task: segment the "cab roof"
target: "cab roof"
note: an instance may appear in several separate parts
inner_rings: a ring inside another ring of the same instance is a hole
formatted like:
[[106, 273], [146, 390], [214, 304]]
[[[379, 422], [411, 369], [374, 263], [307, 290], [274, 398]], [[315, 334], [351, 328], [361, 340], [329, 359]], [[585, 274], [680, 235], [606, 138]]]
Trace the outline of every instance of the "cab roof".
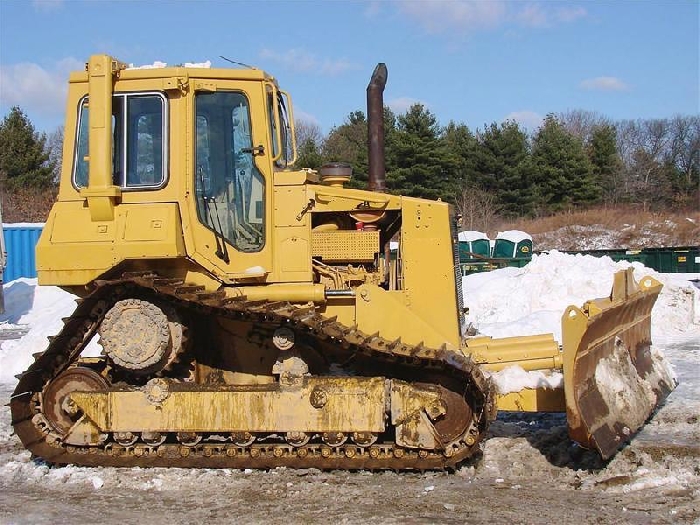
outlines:
[[[261, 69], [253, 68], [224, 68], [172, 66], [156, 67], [151, 67], [142, 68], [124, 67], [118, 70], [116, 74], [118, 79], [125, 80], [153, 79], [179, 77], [219, 80], [269, 81], [277, 84], [276, 79]], [[72, 72], [69, 79], [70, 83], [80, 83], [88, 81], [87, 64], [85, 70]]]

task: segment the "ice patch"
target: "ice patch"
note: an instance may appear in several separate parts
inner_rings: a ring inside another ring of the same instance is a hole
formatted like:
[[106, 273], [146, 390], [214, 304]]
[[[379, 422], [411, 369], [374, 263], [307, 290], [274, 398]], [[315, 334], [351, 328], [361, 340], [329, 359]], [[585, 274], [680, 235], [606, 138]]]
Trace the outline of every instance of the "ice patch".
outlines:
[[104, 480], [98, 476], [94, 476], [90, 478], [90, 480], [93, 486], [96, 490], [98, 490], [104, 486]]

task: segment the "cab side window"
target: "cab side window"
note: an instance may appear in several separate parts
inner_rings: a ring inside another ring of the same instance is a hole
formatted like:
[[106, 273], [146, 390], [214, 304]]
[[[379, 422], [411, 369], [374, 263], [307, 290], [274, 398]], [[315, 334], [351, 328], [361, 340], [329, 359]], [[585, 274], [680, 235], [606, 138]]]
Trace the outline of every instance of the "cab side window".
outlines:
[[[114, 184], [124, 189], [156, 189], [163, 186], [167, 179], [167, 150], [166, 145], [167, 107], [165, 97], [159, 93], [114, 95], [112, 102], [112, 179]], [[87, 187], [89, 171], [88, 165], [89, 151], [89, 100], [85, 96], [80, 105], [73, 174], [73, 183], [76, 188]]]
[[196, 116], [195, 183], [199, 221], [241, 252], [253, 252], [261, 250], [265, 244], [265, 181], [254, 160], [249, 103], [244, 93], [232, 91], [198, 92], [195, 97]]

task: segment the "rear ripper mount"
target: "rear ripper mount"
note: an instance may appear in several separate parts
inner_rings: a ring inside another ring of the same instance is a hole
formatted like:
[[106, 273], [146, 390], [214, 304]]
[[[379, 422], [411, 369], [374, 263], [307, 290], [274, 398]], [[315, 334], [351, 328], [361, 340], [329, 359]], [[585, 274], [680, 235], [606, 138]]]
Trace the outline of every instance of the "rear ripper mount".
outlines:
[[[145, 466], [227, 468], [272, 468], [280, 466], [329, 469], [435, 469], [453, 467], [479, 450], [478, 443], [496, 412], [494, 388], [469, 358], [448, 350], [407, 345], [364, 334], [319, 315], [312, 307], [297, 307], [285, 302], [249, 301], [244, 298], [227, 298], [223, 292], [204, 293], [201, 288], [150, 274], [129, 274], [117, 281], [98, 281], [93, 293], [81, 301], [61, 332], [20, 378], [11, 400], [12, 423], [19, 438], [32, 453], [51, 463], [96, 466]], [[277, 381], [258, 384], [220, 384], [213, 373], [201, 379], [197, 374], [198, 342], [177, 355], [177, 365], [170, 364], [157, 373], [135, 374], [107, 360], [78, 357], [116, 302], [134, 299], [168, 305], [166, 309], [182, 312], [181, 319], [217, 318], [234, 324], [254, 323], [256, 336], [286, 346], [295, 332], [301, 350], [281, 351], [272, 371], [280, 376]], [[309, 375], [307, 361], [316, 369], [318, 360], [334, 362], [322, 375]], [[307, 427], [299, 427], [300, 413]], [[196, 426], [202, 421], [209, 422], [206, 428]], [[285, 429], [285, 421], [295, 422]], [[339, 371], [337, 363], [347, 364]]]

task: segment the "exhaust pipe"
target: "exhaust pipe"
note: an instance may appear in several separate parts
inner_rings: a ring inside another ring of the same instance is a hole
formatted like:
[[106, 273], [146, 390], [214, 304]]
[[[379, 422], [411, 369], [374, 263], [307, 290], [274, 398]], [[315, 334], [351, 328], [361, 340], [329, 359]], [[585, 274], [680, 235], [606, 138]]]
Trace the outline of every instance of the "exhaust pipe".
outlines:
[[368, 159], [369, 163], [368, 176], [368, 190], [378, 192], [386, 192], [385, 154], [384, 147], [383, 93], [388, 76], [387, 69], [385, 63], [380, 63], [376, 66], [367, 89], [368, 135]]

